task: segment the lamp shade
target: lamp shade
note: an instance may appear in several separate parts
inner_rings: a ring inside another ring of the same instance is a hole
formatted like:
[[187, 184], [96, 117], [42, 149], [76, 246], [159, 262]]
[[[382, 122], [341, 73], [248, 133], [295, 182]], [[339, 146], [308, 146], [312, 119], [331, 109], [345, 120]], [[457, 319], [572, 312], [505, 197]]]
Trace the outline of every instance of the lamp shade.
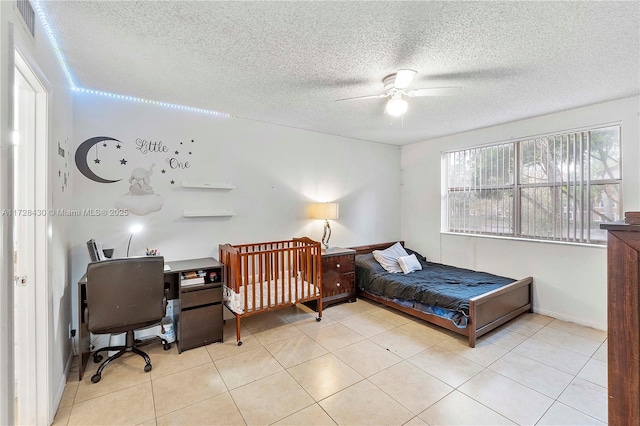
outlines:
[[386, 108], [386, 112], [390, 115], [395, 116], [399, 116], [403, 114], [407, 111], [408, 105], [404, 99], [400, 98], [393, 98], [388, 101]]
[[314, 219], [333, 220], [338, 219], [339, 215], [339, 203], [314, 203], [312, 207], [312, 216]]

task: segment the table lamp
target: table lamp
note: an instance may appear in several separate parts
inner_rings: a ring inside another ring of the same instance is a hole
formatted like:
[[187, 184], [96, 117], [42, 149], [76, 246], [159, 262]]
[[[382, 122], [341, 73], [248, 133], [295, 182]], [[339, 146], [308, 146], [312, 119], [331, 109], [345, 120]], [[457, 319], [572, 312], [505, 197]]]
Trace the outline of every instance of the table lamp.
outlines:
[[312, 207], [312, 218], [317, 219], [325, 220], [323, 237], [322, 238], [322, 243], [326, 249], [330, 248], [329, 247], [329, 241], [331, 234], [331, 230], [329, 220], [333, 220], [338, 219], [339, 215], [339, 203], [314, 203]]

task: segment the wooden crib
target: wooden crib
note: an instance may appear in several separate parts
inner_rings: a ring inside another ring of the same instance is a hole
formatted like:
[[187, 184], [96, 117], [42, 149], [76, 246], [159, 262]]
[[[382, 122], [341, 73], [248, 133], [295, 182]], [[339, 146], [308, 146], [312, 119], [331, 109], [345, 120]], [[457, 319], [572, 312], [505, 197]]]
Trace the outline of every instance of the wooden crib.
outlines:
[[224, 288], [224, 303], [236, 316], [237, 344], [241, 346], [241, 318], [313, 300], [317, 301], [318, 322], [322, 317], [322, 286], [321, 263], [321, 247], [319, 242], [304, 237], [283, 241], [236, 245], [225, 244], [219, 246], [220, 261], [226, 265], [226, 284]]

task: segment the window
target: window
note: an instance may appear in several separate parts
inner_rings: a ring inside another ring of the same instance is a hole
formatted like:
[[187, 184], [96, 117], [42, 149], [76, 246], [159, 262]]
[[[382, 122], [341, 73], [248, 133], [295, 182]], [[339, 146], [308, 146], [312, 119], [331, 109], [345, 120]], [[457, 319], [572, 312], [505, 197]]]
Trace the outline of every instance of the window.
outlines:
[[606, 241], [606, 233], [599, 229], [599, 223], [621, 220], [620, 125], [530, 138], [445, 153], [447, 204], [447, 230], [452, 232], [509, 236], [535, 239], [599, 244]]

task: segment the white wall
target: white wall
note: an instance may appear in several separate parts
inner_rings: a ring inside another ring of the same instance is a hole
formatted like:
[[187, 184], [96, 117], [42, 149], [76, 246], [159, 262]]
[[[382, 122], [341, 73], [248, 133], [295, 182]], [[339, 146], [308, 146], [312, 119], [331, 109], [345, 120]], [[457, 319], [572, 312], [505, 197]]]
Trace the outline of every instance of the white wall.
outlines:
[[633, 97], [572, 110], [404, 146], [401, 153], [402, 181], [402, 237], [410, 248], [414, 248], [432, 260], [461, 267], [475, 269], [517, 278], [534, 276], [534, 311], [601, 329], [606, 329], [606, 248], [446, 234], [441, 234], [441, 155], [443, 151], [507, 140], [533, 135], [613, 122], [622, 122], [623, 178], [623, 211], [640, 210], [640, 195], [639, 98]]
[[[84, 140], [97, 136], [109, 136], [122, 142], [119, 150], [113, 141], [107, 141], [107, 148], [98, 143], [97, 152], [101, 164], [95, 164], [96, 146], [89, 151], [89, 167], [99, 175], [112, 180], [124, 179], [116, 183], [97, 183], [85, 177], [73, 166], [74, 208], [114, 208], [115, 199], [129, 191], [129, 179], [133, 168], [155, 165], [150, 184], [165, 200], [161, 210], [144, 216], [106, 217], [75, 217], [69, 219], [73, 229], [72, 273], [74, 282], [84, 273], [89, 259], [85, 242], [92, 237], [115, 250], [115, 257], [125, 256], [130, 224], [141, 223], [145, 229], [141, 234], [133, 236], [130, 255], [143, 255], [146, 247], [157, 249], [167, 260], [209, 256], [218, 257], [218, 245], [224, 243], [247, 243], [285, 239], [305, 235], [320, 241], [324, 222], [308, 219], [307, 208], [314, 201], [336, 201], [340, 203], [340, 218], [332, 222], [331, 246], [350, 246], [396, 239], [400, 236], [400, 147], [344, 138], [235, 118], [224, 119], [201, 114], [77, 92], [74, 104], [74, 151]], [[231, 208], [237, 212], [236, 216], [223, 218], [184, 218], [182, 209], [197, 209]], [[237, 186], [232, 190], [218, 190], [181, 188], [182, 180], [229, 182]], [[162, 143], [170, 149], [165, 153], [143, 153], [135, 148], [137, 138]], [[189, 169], [173, 170], [165, 160], [173, 157], [190, 163]], [[128, 160], [126, 165], [119, 164], [122, 159]]]
[[[40, 21], [36, 18], [35, 40], [28, 34], [17, 10], [14, 2], [0, 2], [1, 60], [1, 80], [2, 104], [0, 108], [2, 137], [1, 142], [1, 155], [6, 156], [8, 152], [6, 144], [11, 143], [7, 133], [11, 127], [7, 92], [9, 63], [8, 39], [9, 27], [13, 23], [15, 44], [26, 57], [28, 63], [49, 90], [48, 133], [48, 208], [65, 208], [70, 201], [70, 182], [63, 190], [64, 183], [65, 163], [70, 168], [69, 147], [68, 143], [72, 140], [72, 97], [65, 78], [47, 38], [45, 30], [40, 26]], [[49, 217], [48, 256], [49, 268], [47, 272], [49, 283], [46, 312], [40, 312], [46, 314], [49, 353], [38, 356], [47, 356], [48, 370], [37, 374], [47, 374], [49, 389], [39, 391], [48, 396], [48, 407], [37, 407], [46, 410], [49, 421], [53, 419], [66, 382], [66, 372], [70, 365], [72, 352], [68, 331], [71, 315], [71, 306], [69, 282], [69, 264], [67, 256], [69, 241], [65, 222], [59, 218]], [[58, 144], [66, 151], [66, 157], [58, 156]], [[4, 192], [11, 183], [3, 178], [3, 185], [0, 190]], [[2, 282], [2, 286], [14, 284]]]

